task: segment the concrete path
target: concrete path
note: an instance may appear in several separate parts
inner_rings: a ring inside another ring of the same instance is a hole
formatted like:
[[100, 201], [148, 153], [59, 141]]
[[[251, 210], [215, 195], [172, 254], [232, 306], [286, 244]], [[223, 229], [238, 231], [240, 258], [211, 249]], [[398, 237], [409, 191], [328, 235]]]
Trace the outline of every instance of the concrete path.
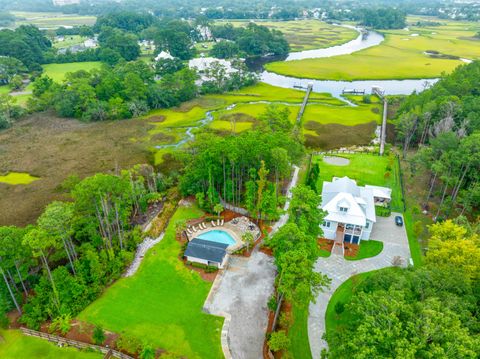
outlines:
[[[259, 251], [257, 246], [249, 258], [233, 256], [229, 258], [228, 267], [218, 275], [204, 305], [204, 310], [209, 313], [225, 317], [225, 321], [221, 336], [222, 349], [226, 359], [258, 359], [263, 357], [263, 345], [268, 322], [268, 310], [267, 303], [274, 290], [274, 284], [276, 273], [276, 267], [272, 258]], [[289, 220], [288, 210], [292, 196], [291, 190], [298, 183], [299, 168], [295, 165], [292, 179], [287, 189], [286, 202], [283, 208], [285, 212], [273, 226], [271, 234], [275, 232]]]
[[357, 261], [349, 261], [344, 259], [342, 255], [334, 254], [327, 258], [319, 258], [315, 265], [315, 270], [324, 274], [331, 278], [332, 282], [330, 288], [319, 294], [315, 304], [311, 303], [309, 308], [308, 329], [309, 341], [313, 359], [319, 359], [323, 349], [328, 349], [327, 342], [322, 338], [325, 332], [325, 316], [328, 303], [336, 289], [345, 281], [355, 274], [361, 273], [392, 266], [397, 256], [400, 258], [402, 267], [408, 265], [410, 257], [410, 252], [407, 235], [404, 227], [395, 226], [394, 217], [400, 213], [393, 213], [389, 218], [379, 217], [378, 216], [371, 235], [371, 239], [380, 240], [384, 242], [384, 246], [383, 250], [379, 255], [375, 257]]
[[[276, 273], [276, 269], [272, 258], [259, 251], [255, 251], [250, 258], [242, 257], [230, 257], [228, 269], [224, 271], [221, 280], [214, 293], [204, 305], [204, 310], [210, 313], [222, 316], [229, 317], [228, 328], [224, 328], [226, 339], [222, 338], [222, 346], [226, 345], [231, 357], [237, 359], [261, 359], [265, 334], [268, 323], [268, 313], [267, 302], [274, 289], [273, 285]], [[224, 355], [228, 358], [228, 354]]]

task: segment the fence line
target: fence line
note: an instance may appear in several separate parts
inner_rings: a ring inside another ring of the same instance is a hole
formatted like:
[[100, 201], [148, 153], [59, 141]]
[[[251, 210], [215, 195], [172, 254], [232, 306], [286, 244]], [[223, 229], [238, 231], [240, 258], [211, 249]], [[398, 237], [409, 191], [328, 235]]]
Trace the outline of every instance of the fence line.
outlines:
[[27, 328], [21, 327], [20, 329], [24, 335], [40, 338], [57, 344], [60, 346], [67, 346], [74, 347], [78, 349], [87, 349], [85, 348], [93, 349], [102, 353], [110, 357], [114, 357], [120, 359], [134, 359], [133, 357], [107, 347], [86, 343], [46, 333], [33, 330]]

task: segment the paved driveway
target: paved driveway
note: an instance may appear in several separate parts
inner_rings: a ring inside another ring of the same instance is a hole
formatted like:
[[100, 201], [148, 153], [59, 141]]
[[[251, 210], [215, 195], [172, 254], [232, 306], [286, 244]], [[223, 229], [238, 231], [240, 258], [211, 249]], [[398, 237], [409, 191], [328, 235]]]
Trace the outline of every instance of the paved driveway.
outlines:
[[223, 276], [215, 283], [211, 293], [204, 306], [204, 310], [210, 313], [226, 317], [230, 327], [224, 329], [222, 335], [226, 337], [226, 344], [222, 337], [222, 345], [227, 345], [233, 359], [258, 359], [263, 357], [262, 353], [265, 334], [268, 323], [268, 315], [267, 302], [274, 290], [273, 286], [276, 268], [271, 257], [255, 250], [250, 258], [240, 257], [230, 257], [228, 269], [223, 272]]
[[394, 257], [399, 256], [403, 266], [407, 266], [410, 256], [410, 252], [406, 232], [404, 227], [395, 226], [394, 217], [400, 213], [393, 213], [389, 218], [379, 217], [378, 216], [371, 235], [371, 239], [379, 240], [384, 242], [384, 247], [382, 252], [378, 256], [357, 261], [347, 261], [340, 255], [333, 254], [327, 258], [319, 258], [315, 265], [315, 270], [324, 274], [332, 279], [331, 287], [323, 293], [320, 293], [315, 304], [311, 303], [309, 308], [308, 331], [310, 345], [313, 359], [319, 359], [322, 349], [328, 348], [327, 342], [321, 338], [325, 332], [325, 315], [328, 303], [335, 290], [345, 281], [355, 274], [361, 273], [392, 266]]

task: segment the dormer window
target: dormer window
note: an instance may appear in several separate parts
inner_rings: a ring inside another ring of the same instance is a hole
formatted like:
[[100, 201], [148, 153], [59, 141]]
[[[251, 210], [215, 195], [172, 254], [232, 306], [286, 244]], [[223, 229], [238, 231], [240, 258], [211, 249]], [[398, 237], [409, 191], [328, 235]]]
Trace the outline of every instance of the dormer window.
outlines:
[[342, 212], [346, 213], [348, 210], [348, 208], [346, 207], [341, 207], [340, 205], [339, 209], [341, 213]]

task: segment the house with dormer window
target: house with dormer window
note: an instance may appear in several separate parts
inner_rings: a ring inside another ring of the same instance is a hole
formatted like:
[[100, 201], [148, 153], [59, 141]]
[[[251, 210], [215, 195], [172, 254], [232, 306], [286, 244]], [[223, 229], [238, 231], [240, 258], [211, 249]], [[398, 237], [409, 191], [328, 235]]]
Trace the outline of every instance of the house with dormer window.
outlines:
[[343, 243], [360, 244], [362, 240], [369, 240], [373, 227], [376, 222], [375, 206], [380, 200], [385, 201], [390, 201], [391, 189], [383, 187], [373, 186], [358, 186], [356, 182], [348, 177], [339, 178], [334, 177], [331, 182], [325, 181], [322, 188], [322, 201], [321, 208], [327, 213], [321, 226], [325, 238], [335, 240], [335, 243], [343, 245]]

